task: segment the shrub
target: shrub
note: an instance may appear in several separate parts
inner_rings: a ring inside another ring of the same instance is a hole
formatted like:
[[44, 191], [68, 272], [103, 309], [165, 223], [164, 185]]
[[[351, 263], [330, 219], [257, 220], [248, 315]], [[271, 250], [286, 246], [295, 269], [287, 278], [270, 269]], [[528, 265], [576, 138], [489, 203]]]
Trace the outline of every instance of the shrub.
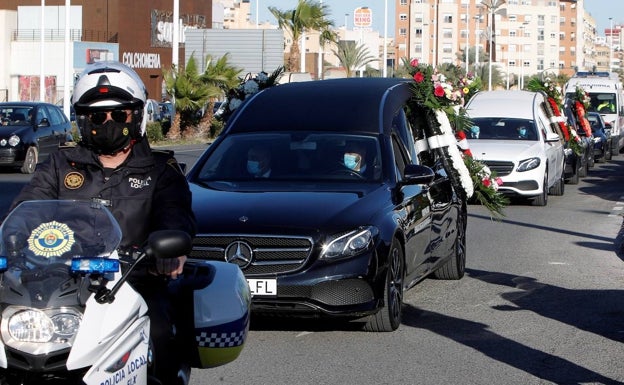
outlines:
[[162, 126], [160, 122], [152, 122], [147, 124], [146, 130], [146, 134], [149, 141], [153, 143], [158, 141], [162, 141], [164, 139], [163, 130]]

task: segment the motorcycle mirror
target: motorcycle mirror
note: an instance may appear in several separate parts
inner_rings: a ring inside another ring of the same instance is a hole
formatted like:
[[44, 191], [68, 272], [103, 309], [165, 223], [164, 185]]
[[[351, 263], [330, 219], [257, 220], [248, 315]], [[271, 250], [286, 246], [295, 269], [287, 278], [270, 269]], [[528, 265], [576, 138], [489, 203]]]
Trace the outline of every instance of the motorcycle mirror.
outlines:
[[189, 254], [192, 248], [192, 240], [190, 235], [184, 231], [176, 230], [158, 230], [150, 234], [145, 251], [147, 256], [153, 256], [157, 258], [175, 258], [180, 256]]

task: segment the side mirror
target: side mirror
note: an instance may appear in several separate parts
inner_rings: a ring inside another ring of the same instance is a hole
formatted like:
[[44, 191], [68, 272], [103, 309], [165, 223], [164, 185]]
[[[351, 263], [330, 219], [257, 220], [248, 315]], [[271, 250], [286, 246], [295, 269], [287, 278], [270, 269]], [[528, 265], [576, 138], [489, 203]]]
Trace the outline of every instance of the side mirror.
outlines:
[[545, 137], [545, 141], [548, 142], [555, 142], [560, 140], [560, 138], [558, 134], [556, 133], [547, 133]]
[[148, 245], [146, 249], [147, 254], [155, 256], [157, 258], [175, 258], [184, 255], [189, 254], [192, 248], [192, 240], [189, 234], [183, 231], [177, 230], [159, 230], [152, 232], [148, 238]]
[[419, 165], [407, 164], [404, 170], [404, 179], [402, 184], [407, 185], [421, 184], [426, 185], [430, 184], [434, 180], [435, 176], [434, 172], [430, 167]]

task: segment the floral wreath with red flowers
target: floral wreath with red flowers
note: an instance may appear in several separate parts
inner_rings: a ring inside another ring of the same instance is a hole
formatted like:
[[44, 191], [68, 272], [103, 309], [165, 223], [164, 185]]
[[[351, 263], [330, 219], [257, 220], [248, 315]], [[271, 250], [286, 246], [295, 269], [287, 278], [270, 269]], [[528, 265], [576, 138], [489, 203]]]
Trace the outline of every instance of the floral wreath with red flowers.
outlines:
[[592, 136], [591, 126], [586, 116], [586, 112], [590, 105], [590, 98], [588, 94], [582, 88], [577, 86], [575, 90], [575, 94], [574, 103], [575, 111], [577, 118], [580, 123], [582, 129], [584, 130], [588, 138]]
[[417, 59], [412, 59], [406, 66], [413, 80], [411, 84], [412, 96], [409, 102], [410, 114], [415, 120], [424, 117], [425, 122], [415, 121], [413, 125], [418, 151], [433, 150], [439, 151], [446, 170], [455, 189], [465, 199], [472, 199], [481, 204], [489, 210], [492, 217], [502, 217], [504, 208], [509, 204], [509, 199], [498, 191], [498, 187], [502, 184], [502, 180], [483, 163], [473, 158], [469, 148], [465, 132], [473, 125], [462, 107], [467, 99], [478, 90], [479, 83], [470, 74], [453, 82], [430, 65], [419, 63]]
[[[547, 103], [544, 107], [545, 112], [549, 118], [551, 126], [554, 131], [558, 133], [563, 143], [567, 143], [567, 146], [578, 155], [583, 154], [583, 149], [581, 143], [581, 139], [574, 128], [570, 126], [562, 112], [560, 107], [563, 103], [561, 92], [559, 87], [548, 77], [543, 81], [534, 76], [527, 84], [527, 89], [534, 92], [544, 92], [547, 97]], [[575, 115], [578, 112], [574, 111]]]

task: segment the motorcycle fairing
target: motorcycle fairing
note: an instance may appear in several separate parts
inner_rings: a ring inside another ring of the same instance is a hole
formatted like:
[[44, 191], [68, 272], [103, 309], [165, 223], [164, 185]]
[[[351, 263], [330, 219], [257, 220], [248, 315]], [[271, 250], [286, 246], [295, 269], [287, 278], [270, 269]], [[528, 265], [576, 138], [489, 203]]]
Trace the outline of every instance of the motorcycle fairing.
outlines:
[[[83, 378], [85, 385], [117, 384], [130, 384], [143, 385], [147, 384], [148, 372], [148, 356], [150, 325], [149, 317], [143, 316], [135, 321], [111, 346], [102, 353], [99, 354], [99, 358], [95, 361]], [[117, 367], [116, 371], [109, 371], [113, 367]], [[129, 357], [123, 357], [128, 352], [130, 353]]]
[[[85, 312], [77, 335], [67, 361], [67, 367], [71, 370], [89, 366], [102, 357], [102, 352], [109, 349], [117, 341], [123, 341], [125, 337], [121, 336], [122, 332], [126, 333], [133, 328], [136, 322], [147, 315], [147, 306], [143, 298], [128, 284], [124, 283], [117, 294], [113, 303], [98, 304], [92, 295], [87, 301]], [[146, 335], [149, 336], [149, 328]]]

